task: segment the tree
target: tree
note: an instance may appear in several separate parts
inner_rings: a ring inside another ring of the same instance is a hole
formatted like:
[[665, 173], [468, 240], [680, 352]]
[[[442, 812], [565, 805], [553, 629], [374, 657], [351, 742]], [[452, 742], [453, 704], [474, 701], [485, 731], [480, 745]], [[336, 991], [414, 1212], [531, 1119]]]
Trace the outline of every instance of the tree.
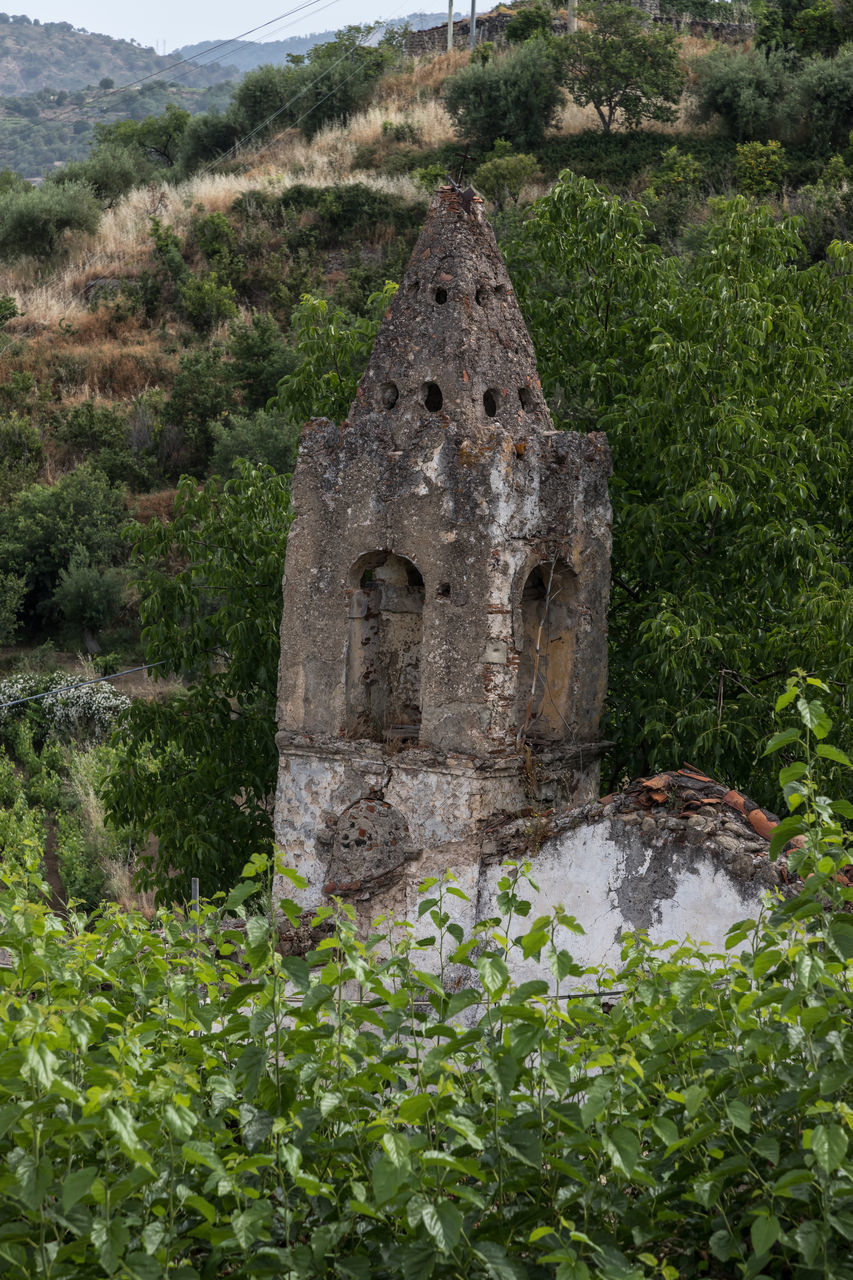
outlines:
[[331, 306], [326, 300], [305, 294], [293, 313], [291, 323], [291, 343], [299, 351], [300, 361], [297, 367], [280, 381], [275, 407], [293, 421], [301, 424], [313, 416], [326, 417], [339, 422], [345, 418], [354, 397], [357, 385], [367, 363], [383, 316], [397, 287], [393, 282], [386, 282], [385, 290], [369, 297], [366, 317], [356, 317], [342, 308]]
[[531, 151], [542, 144], [547, 129], [552, 125], [563, 98], [559, 83], [552, 42], [533, 38], [525, 42], [505, 56], [483, 63], [471, 63], [446, 80], [443, 91], [445, 105], [459, 138], [485, 151], [490, 150], [499, 138], [504, 138], [520, 151]]
[[122, 762], [107, 781], [105, 800], [109, 816], [119, 825], [153, 833], [159, 840], [159, 854], [142, 856], [139, 879], [165, 900], [188, 900], [191, 876], [199, 876], [205, 895], [232, 887], [249, 856], [272, 849], [271, 797], [276, 781], [275, 710], [281, 612], [281, 583], [290, 510], [287, 480], [271, 469], [242, 462], [228, 481], [214, 477], [203, 487], [185, 476], [179, 484], [173, 520], [164, 526], [157, 521], [135, 530], [134, 555], [146, 662], [163, 662], [155, 676], [190, 676], [193, 684], [158, 701], [135, 701], [114, 736]]
[[[773, 799], [767, 768], [757, 760], [775, 681], [796, 666], [825, 673], [840, 707], [853, 687], [853, 507], [850, 293], [853, 276], [853, 247], [831, 244], [827, 260], [801, 270], [805, 254], [794, 223], [740, 198], [715, 201], [705, 233], [690, 259], [669, 258], [650, 242], [643, 206], [603, 195], [592, 183], [567, 173], [546, 197], [509, 251], [514, 280], [533, 338], [545, 389], [563, 426], [606, 431], [613, 454], [614, 539], [608, 735], [618, 740], [612, 772], [636, 775], [686, 759], [768, 801]], [[844, 749], [853, 747], [850, 719], [842, 714]]]
[[0, 194], [0, 258], [14, 259], [24, 255], [30, 255], [43, 260], [51, 258], [58, 252], [64, 233], [68, 231], [96, 232], [101, 214], [100, 206], [88, 186], [73, 183], [60, 187], [50, 184], [26, 191], [8, 190]]
[[604, 130], [609, 132], [618, 116], [630, 127], [637, 127], [643, 120], [670, 121], [675, 118], [674, 104], [679, 101], [685, 78], [679, 66], [674, 29], [667, 27], [652, 27], [642, 11], [624, 0], [589, 0], [577, 8], [578, 17], [592, 24], [591, 28], [576, 31], [559, 42], [564, 82], [570, 95], [580, 106], [593, 105]]
[[95, 565], [105, 569], [120, 561], [121, 531], [125, 516], [123, 491], [112, 486], [102, 472], [88, 462], [64, 476], [53, 486], [34, 484], [15, 494], [5, 508], [0, 509], [0, 574], [19, 576], [26, 580], [25, 620], [33, 626], [49, 609], [62, 570], [67, 569], [77, 548], [82, 547]]

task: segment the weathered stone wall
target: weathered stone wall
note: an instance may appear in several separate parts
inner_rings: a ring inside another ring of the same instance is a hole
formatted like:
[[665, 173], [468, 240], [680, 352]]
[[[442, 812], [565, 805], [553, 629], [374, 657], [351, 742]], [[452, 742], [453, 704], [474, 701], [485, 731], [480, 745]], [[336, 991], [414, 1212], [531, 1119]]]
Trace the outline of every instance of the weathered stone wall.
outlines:
[[[444, 795], [432, 791], [422, 797], [425, 820], [416, 832], [424, 847], [408, 846], [392, 871], [385, 863], [375, 875], [327, 886], [353, 903], [365, 931], [379, 915], [408, 921], [417, 937], [434, 933], [432, 923], [418, 920], [419, 884], [425, 877], [450, 871], [468, 901], [448, 897], [446, 908], [468, 937], [476, 923], [500, 915], [497, 888], [507, 862], [529, 861], [538, 889], [521, 892], [532, 902], [531, 919], [561, 906], [584, 927], [582, 936], [561, 928], [556, 939], [582, 966], [616, 965], [625, 933], [643, 931], [655, 942], [692, 940], [722, 951], [727, 930], [738, 920], [758, 915], [768, 893], [789, 895], [796, 887], [783, 857], [773, 864], [768, 858], [769, 839], [777, 819], [710, 779], [688, 769], [632, 783], [620, 794], [570, 809], [544, 811], [528, 806], [502, 818], [487, 814], [495, 794], [474, 814], [480, 819], [473, 835], [462, 819], [452, 839], [430, 843], [441, 824], [429, 822], [428, 814], [455, 794], [455, 779]], [[517, 957], [512, 976], [518, 981], [550, 976], [544, 963]], [[467, 970], [449, 973], [449, 984], [471, 980]], [[438, 961], [427, 949], [422, 955], [425, 968]]]
[[[635, 0], [636, 6], [649, 14], [653, 21], [673, 26], [680, 32], [698, 37], [708, 36], [720, 42], [736, 44], [751, 38], [756, 30], [754, 22], [722, 22], [694, 19], [687, 17], [661, 17], [657, 0]], [[420, 31], [408, 33], [406, 40], [406, 51], [412, 56], [435, 55], [447, 49], [447, 24]], [[496, 11], [476, 17], [475, 43], [491, 42], [498, 45], [506, 44], [506, 29], [514, 14], [508, 11]], [[470, 40], [470, 19], [454, 22], [454, 48], [468, 48]], [[558, 14], [552, 19], [552, 30], [555, 35], [565, 35], [574, 29], [574, 19], [567, 14], [563, 16]]]

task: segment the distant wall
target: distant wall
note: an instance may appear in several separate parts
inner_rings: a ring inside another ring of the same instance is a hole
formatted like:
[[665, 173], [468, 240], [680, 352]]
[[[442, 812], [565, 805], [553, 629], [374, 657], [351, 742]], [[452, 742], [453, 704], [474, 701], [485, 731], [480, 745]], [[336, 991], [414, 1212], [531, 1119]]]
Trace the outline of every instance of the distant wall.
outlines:
[[[653, 21], [668, 23], [681, 33], [701, 37], [707, 35], [720, 42], [739, 43], [751, 37], [755, 30], [755, 23], [733, 23], [698, 20], [686, 17], [671, 19], [661, 18], [658, 8], [658, 0], [635, 0], [637, 7], [647, 12]], [[408, 33], [405, 50], [412, 56], [441, 53], [447, 48], [447, 23], [426, 30]], [[498, 10], [476, 17], [476, 43], [490, 42], [500, 45], [506, 43], [506, 29], [514, 14], [508, 11]], [[469, 45], [470, 19], [454, 22], [454, 47], [465, 48]], [[573, 15], [567, 13], [566, 17], [556, 15], [552, 23], [552, 31], [557, 35], [566, 34], [574, 29]]]

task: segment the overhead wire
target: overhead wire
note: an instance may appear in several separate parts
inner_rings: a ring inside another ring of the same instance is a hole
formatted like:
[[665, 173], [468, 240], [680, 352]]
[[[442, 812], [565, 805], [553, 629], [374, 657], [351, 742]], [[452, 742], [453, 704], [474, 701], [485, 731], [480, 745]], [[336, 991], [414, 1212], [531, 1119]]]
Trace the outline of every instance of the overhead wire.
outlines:
[[[183, 67], [186, 75], [197, 66], [206, 66], [219, 59], [208, 58], [213, 51], [233, 46], [255, 32], [275, 23], [283, 23], [276, 31], [284, 30], [299, 20], [298, 16], [305, 10], [319, 13], [341, 2], [341, 0], [324, 0], [323, 4], [316, 0], [305, 0], [305, 2], [254, 28], [177, 61], [166, 67], [158, 69], [130, 82], [107, 89], [96, 91], [88, 101], [88, 105], [93, 106], [110, 98], [151, 81], [165, 76], [171, 71]], [[51, 121], [56, 122], [76, 114], [74, 107], [61, 108], [51, 116]], [[292, 23], [282, 21], [293, 17]], [[265, 41], [256, 41], [261, 45]], [[207, 58], [206, 62], [198, 61]]]
[[[360, 40], [346, 50], [332, 63], [323, 69], [318, 76], [241, 138], [236, 141], [229, 150], [213, 158], [197, 170], [192, 176], [206, 175], [232, 156], [236, 156], [241, 149], [302, 96], [330, 74], [358, 48], [363, 47], [366, 41], [374, 35], [377, 29], [387, 25], [408, 5], [409, 0], [404, 1], [387, 16], [376, 21]], [[331, 90], [289, 124], [288, 128], [296, 127], [332, 95]], [[81, 263], [80, 267], [87, 268], [108, 260], [107, 254], [95, 251]], [[60, 278], [68, 268], [60, 268], [40, 284], [41, 289], [48, 288]], [[8, 335], [7, 345], [26, 338], [35, 330], [31, 328]], [[356, 67], [340, 84], [345, 84], [357, 74], [360, 68]], [[274, 142], [286, 131], [282, 130], [267, 141]], [[339, 0], [330, 0], [323, 8]]]
[[154, 663], [149, 663], [119, 672], [93, 678], [88, 680], [51, 689], [38, 693], [19, 698], [0, 704], [0, 711], [30, 702], [64, 694], [102, 682], [117, 679], [124, 676], [148, 670], [169, 663], [168, 658]]

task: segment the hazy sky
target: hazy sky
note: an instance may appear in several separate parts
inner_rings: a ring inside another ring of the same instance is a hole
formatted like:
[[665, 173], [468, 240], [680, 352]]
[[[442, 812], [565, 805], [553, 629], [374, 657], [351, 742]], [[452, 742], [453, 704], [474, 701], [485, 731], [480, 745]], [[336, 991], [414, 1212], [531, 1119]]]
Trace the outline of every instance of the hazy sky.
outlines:
[[[337, 29], [345, 25], [404, 16], [409, 13], [442, 11], [443, 3], [420, 3], [416, 0], [270, 0], [244, 0], [236, 5], [225, 0], [147, 0], [143, 4], [117, 3], [113, 0], [20, 0], [20, 8], [7, 7], [7, 12], [21, 12], [41, 21], [68, 21], [74, 26], [152, 46], [166, 52], [201, 40], [233, 38], [252, 28], [270, 24], [249, 38], [257, 40], [276, 39], [317, 31]], [[471, 5], [456, 0], [455, 9], [468, 12]], [[483, 12], [492, 5], [480, 4]]]

